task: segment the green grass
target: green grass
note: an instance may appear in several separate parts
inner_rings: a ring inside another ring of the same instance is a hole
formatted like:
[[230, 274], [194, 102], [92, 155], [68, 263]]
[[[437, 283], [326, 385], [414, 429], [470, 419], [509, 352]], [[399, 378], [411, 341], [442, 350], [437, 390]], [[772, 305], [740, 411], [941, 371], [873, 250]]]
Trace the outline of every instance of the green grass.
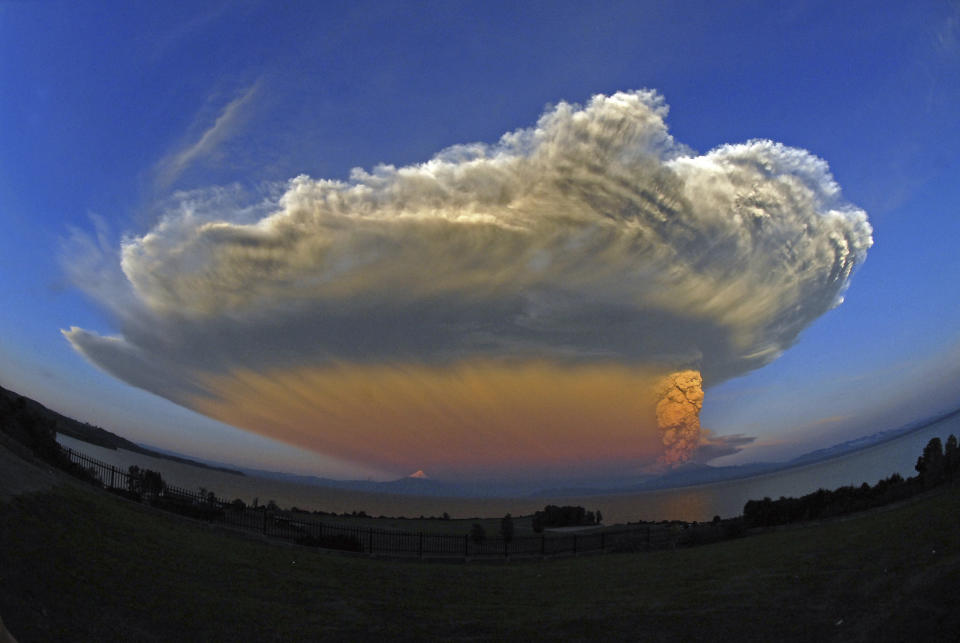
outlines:
[[788, 529], [698, 548], [638, 554], [609, 554], [559, 560], [502, 564], [422, 563], [333, 555], [239, 536], [83, 488], [65, 486], [0, 505], [0, 615], [21, 643], [37, 640], [346, 640], [390, 638], [710, 640], [731, 639], [943, 640], [960, 631], [960, 609], [955, 593], [960, 584], [960, 486], [956, 485], [898, 508], [819, 525]]

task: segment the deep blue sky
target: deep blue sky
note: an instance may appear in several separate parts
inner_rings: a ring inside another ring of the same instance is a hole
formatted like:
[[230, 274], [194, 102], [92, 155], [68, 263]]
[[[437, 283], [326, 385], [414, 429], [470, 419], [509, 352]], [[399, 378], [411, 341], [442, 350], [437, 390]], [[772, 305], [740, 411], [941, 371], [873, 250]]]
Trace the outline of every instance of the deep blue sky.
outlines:
[[74, 352], [58, 331], [76, 325], [106, 334], [116, 332], [109, 315], [72, 285], [64, 270], [64, 248], [73, 228], [104, 234], [104, 247], [117, 249], [123, 235], [146, 233], [173, 192], [219, 185], [256, 191], [299, 174], [346, 180], [351, 168], [418, 163], [453, 143], [495, 142], [503, 133], [532, 125], [547, 105], [563, 100], [584, 103], [594, 94], [641, 88], [657, 89], [671, 106], [668, 122], [674, 138], [702, 153], [720, 144], [764, 137], [809, 150], [827, 161], [847, 200], [867, 210], [876, 240], [841, 305], [814, 323], [778, 361], [707, 391], [702, 423], [717, 433], [758, 436], [757, 444], [726, 462], [785, 457], [892, 426], [960, 404], [960, 252], [960, 117], [960, 4], [947, 2], [537, 3], [172, 3], [0, 3], [0, 322], [0, 384], [133, 439], [214, 458], [328, 473], [313, 456], [215, 423], [103, 374]]

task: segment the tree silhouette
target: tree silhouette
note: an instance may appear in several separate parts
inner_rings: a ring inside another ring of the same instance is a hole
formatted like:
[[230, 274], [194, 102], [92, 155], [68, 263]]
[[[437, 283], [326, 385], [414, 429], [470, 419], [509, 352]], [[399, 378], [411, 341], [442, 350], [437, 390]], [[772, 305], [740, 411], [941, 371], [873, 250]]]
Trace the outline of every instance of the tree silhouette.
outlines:
[[512, 541], [514, 534], [514, 526], [512, 517], [510, 513], [508, 513], [501, 519], [500, 528], [500, 533], [504, 541], [508, 543]]
[[915, 468], [918, 472], [925, 485], [934, 484], [942, 479], [944, 472], [944, 453], [941, 441], [938, 437], [934, 437], [928, 443], [924, 449], [923, 454], [918, 458]]
[[146, 493], [157, 495], [161, 493], [166, 489], [166, 485], [160, 473], [147, 469], [141, 469], [135, 465], [131, 465], [128, 469], [128, 477], [127, 482], [128, 490], [133, 493], [139, 495]]
[[598, 524], [602, 518], [599, 512], [588, 512], [581, 506], [564, 506], [548, 505], [541, 511], [535, 512], [532, 521], [533, 530], [538, 533], [545, 527], [558, 527], [588, 525]]
[[956, 436], [951, 434], [946, 441], [944, 455], [944, 462], [945, 468], [948, 473], [955, 473], [960, 467], [960, 448], [958, 448], [958, 441]]

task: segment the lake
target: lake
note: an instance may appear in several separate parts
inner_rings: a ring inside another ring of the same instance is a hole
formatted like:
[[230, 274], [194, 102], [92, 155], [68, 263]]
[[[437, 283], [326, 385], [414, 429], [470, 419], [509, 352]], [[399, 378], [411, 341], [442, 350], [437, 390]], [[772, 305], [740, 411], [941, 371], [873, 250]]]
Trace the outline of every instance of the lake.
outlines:
[[159, 471], [169, 484], [194, 489], [202, 486], [226, 499], [240, 498], [249, 503], [257, 497], [262, 505], [272, 499], [282, 506], [341, 513], [362, 510], [372, 516], [438, 516], [446, 512], [455, 518], [498, 517], [508, 512], [516, 516], [529, 514], [547, 504], [571, 504], [602, 510], [605, 525], [640, 520], [709, 520], [715, 515], [726, 517], [738, 515], [748, 500], [803, 495], [822, 487], [830, 489], [845, 485], [873, 484], [895, 472], [907, 477], [915, 474], [914, 463], [931, 437], [940, 437], [943, 442], [950, 433], [960, 436], [960, 415], [954, 415], [883, 443], [817, 463], [736, 480], [662, 490], [619, 494], [533, 498], [443, 498], [371, 493], [291, 483], [253, 476], [240, 476], [179, 463], [119, 449], [114, 451], [58, 434], [57, 439], [63, 445], [123, 469], [133, 465]]

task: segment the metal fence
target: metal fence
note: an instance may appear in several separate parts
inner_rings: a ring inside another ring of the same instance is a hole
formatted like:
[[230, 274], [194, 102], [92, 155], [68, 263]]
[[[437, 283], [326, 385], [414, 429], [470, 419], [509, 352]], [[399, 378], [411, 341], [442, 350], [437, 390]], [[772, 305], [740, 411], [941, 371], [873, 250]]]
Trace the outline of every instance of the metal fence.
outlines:
[[61, 447], [68, 458], [107, 489], [160, 508], [191, 517], [224, 524], [243, 530], [310, 546], [394, 557], [471, 559], [475, 558], [554, 557], [606, 551], [640, 551], [676, 547], [682, 538], [684, 529], [676, 524], [648, 524], [601, 529], [578, 533], [547, 533], [517, 536], [509, 540], [501, 538], [486, 538], [478, 542], [469, 535], [443, 534], [332, 524], [308, 513], [247, 506], [239, 502], [229, 502], [210, 492], [204, 493], [167, 484], [155, 488], [145, 485], [143, 475], [134, 475], [72, 449]]

